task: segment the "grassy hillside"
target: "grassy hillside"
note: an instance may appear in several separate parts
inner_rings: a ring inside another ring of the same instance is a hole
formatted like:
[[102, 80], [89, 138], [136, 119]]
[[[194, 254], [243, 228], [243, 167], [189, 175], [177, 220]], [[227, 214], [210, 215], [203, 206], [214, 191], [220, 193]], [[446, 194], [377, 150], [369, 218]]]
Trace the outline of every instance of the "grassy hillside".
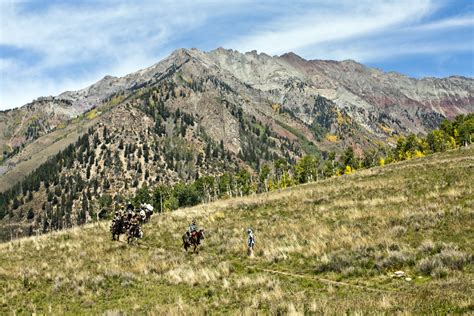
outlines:
[[[259, 310], [268, 313], [335, 313], [364, 311], [393, 313], [398, 312], [425, 313], [473, 312], [474, 234], [474, 146], [373, 169], [269, 194], [216, 202], [157, 216], [144, 227], [145, 236], [139, 245], [128, 246], [125, 241], [111, 242], [106, 222], [43, 236], [18, 240], [0, 245], [0, 313], [90, 313], [107, 312], [198, 313], [252, 313]], [[181, 248], [180, 237], [193, 216], [209, 233], [199, 254], [185, 254]], [[255, 257], [246, 257], [245, 240], [247, 227], [253, 227], [257, 238]], [[403, 270], [409, 279], [393, 277], [393, 271]]]
[[64, 128], [55, 130], [37, 140], [27, 145], [19, 155], [15, 158], [15, 167], [4, 174], [0, 174], [0, 193], [5, 191], [14, 185], [37, 168], [49, 158], [53, 156], [65, 148], [70, 144], [74, 143], [80, 136], [87, 132], [88, 128], [94, 125], [97, 120], [93, 120], [91, 121], [84, 121], [74, 122]]

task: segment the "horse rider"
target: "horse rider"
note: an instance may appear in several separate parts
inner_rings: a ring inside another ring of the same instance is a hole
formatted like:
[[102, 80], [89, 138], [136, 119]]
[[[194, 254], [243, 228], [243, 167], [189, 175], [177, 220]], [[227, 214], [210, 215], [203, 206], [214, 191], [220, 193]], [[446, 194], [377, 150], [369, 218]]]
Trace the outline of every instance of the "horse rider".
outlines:
[[116, 222], [120, 221], [121, 217], [120, 218], [119, 212], [115, 212], [114, 218], [112, 220], [112, 224], [113, 226]]
[[122, 212], [121, 211], [120, 219], [123, 225], [123, 227], [127, 228], [128, 226], [129, 221], [128, 219], [128, 215], [126, 213]]
[[121, 217], [120, 217], [118, 212], [115, 212], [115, 213], [110, 226], [111, 229], [115, 229], [116, 225], [118, 225], [119, 222], [120, 224]]
[[255, 242], [255, 237], [253, 233], [252, 229], [249, 228], [247, 231], [248, 237], [247, 243], [248, 247], [249, 254], [251, 254], [253, 253], [253, 249]]
[[134, 207], [132, 203], [130, 202], [128, 202], [127, 207], [126, 209], [128, 214], [133, 214], [134, 212]]
[[193, 219], [191, 224], [189, 226], [189, 231], [188, 231], [190, 236], [191, 236], [195, 235], [198, 229], [196, 222], [196, 221], [197, 220]]

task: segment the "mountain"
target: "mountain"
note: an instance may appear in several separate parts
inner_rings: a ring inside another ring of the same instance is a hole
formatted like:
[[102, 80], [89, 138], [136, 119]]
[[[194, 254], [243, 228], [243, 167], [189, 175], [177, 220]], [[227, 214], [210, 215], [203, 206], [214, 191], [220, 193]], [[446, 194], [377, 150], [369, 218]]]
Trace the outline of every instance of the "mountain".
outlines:
[[[192, 181], [199, 178], [246, 170], [254, 177], [264, 165], [281, 159], [291, 164], [307, 153], [323, 158], [338, 156], [350, 146], [358, 157], [367, 149], [385, 153], [400, 135], [423, 134], [439, 125], [442, 119], [473, 112], [474, 79], [460, 77], [415, 79], [366, 67], [353, 61], [308, 61], [292, 53], [273, 57], [253, 51], [244, 54], [220, 48], [209, 52], [192, 49], [179, 49], [159, 63], [121, 78], [108, 76], [87, 88], [50, 97], [42, 97], [20, 108], [0, 113], [0, 146], [4, 149], [0, 170], [0, 192], [9, 192], [0, 201], [0, 217], [4, 217], [9, 229], [3, 230], [5, 239], [14, 230], [26, 235], [25, 227], [40, 229], [46, 217], [51, 225], [51, 214], [55, 213], [56, 227], [66, 227], [96, 217], [108, 198], [128, 198], [141, 187]], [[77, 218], [77, 209], [87, 209], [83, 219]], [[227, 188], [230, 195], [239, 193]]]
[[[26, 238], [0, 244], [0, 288], [5, 289], [0, 298], [0, 314], [314, 314], [470, 314], [473, 309], [472, 284], [474, 268], [473, 182], [474, 146], [362, 171], [354, 174], [274, 192], [219, 201], [154, 216], [143, 228], [144, 238], [137, 244], [127, 245], [123, 234], [120, 241], [112, 241], [107, 221], [36, 237]], [[194, 217], [207, 234], [197, 254], [185, 253], [181, 245], [181, 237], [188, 224]], [[256, 237], [254, 257], [246, 257], [246, 230], [252, 226]], [[405, 276], [396, 277], [395, 272], [402, 270]]]
[[[292, 53], [272, 57], [265, 54], [258, 54], [254, 51], [243, 54], [236, 51], [219, 48], [208, 53], [193, 49], [179, 49], [159, 63], [121, 78], [107, 76], [98, 82], [82, 90], [63, 93], [55, 97], [42, 97], [19, 109], [3, 112], [0, 118], [3, 133], [0, 145], [8, 152], [36, 137], [49, 131], [63, 122], [85, 112], [118, 94], [129, 96], [140, 88], [149, 87], [170, 79], [181, 89], [190, 88], [190, 83], [182, 80], [207, 80], [214, 77], [232, 89], [227, 94], [236, 94], [250, 106], [239, 105], [250, 112], [269, 104], [277, 104], [281, 110], [288, 110], [299, 120], [307, 125], [314, 124], [315, 112], [323, 112], [315, 104], [316, 97], [321, 96], [339, 111], [347, 115], [356, 123], [376, 137], [386, 137], [389, 132], [420, 133], [437, 126], [442, 118], [452, 118], [459, 114], [466, 114], [474, 111], [474, 79], [461, 77], [412, 79], [394, 72], [386, 73], [349, 60], [340, 62], [317, 60], [306, 60]], [[196, 108], [204, 93], [193, 91], [197, 98], [187, 98], [184, 103], [192, 103]], [[334, 132], [336, 128], [325, 122], [325, 127]]]

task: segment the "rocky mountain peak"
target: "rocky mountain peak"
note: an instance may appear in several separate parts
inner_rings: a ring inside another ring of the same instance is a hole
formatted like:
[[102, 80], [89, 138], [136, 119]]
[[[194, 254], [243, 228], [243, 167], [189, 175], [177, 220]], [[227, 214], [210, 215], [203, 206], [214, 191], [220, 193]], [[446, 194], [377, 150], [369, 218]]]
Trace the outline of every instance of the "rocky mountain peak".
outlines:
[[302, 57], [298, 55], [293, 52], [288, 52], [290, 53], [285, 53], [279, 56], [281, 58], [286, 59], [284, 60], [289, 60], [297, 62], [307, 62], [307, 60]]

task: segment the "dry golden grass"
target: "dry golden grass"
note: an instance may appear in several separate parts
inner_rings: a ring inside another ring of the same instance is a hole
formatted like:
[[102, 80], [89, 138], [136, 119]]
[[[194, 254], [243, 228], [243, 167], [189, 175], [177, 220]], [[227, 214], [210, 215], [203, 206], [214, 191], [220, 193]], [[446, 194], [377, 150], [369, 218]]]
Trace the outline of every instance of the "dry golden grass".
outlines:
[[[201, 314], [208, 313], [249, 314], [262, 313], [297, 315], [311, 313], [466, 313], [474, 311], [472, 298], [474, 238], [474, 148], [469, 148], [369, 170], [267, 194], [218, 201], [157, 216], [144, 227], [145, 237], [138, 245], [127, 245], [124, 241], [112, 242], [108, 232], [108, 223], [102, 222], [47, 235], [0, 244], [0, 313], [50, 313], [54, 314], [97, 313], [117, 315], [121, 312], [159, 314]], [[181, 235], [192, 218], [197, 218], [198, 224], [206, 229], [207, 235], [199, 254], [185, 254], [181, 246]], [[257, 240], [254, 257], [247, 257], [245, 241], [248, 226], [254, 229]], [[393, 277], [393, 272], [402, 269], [411, 280]]]

